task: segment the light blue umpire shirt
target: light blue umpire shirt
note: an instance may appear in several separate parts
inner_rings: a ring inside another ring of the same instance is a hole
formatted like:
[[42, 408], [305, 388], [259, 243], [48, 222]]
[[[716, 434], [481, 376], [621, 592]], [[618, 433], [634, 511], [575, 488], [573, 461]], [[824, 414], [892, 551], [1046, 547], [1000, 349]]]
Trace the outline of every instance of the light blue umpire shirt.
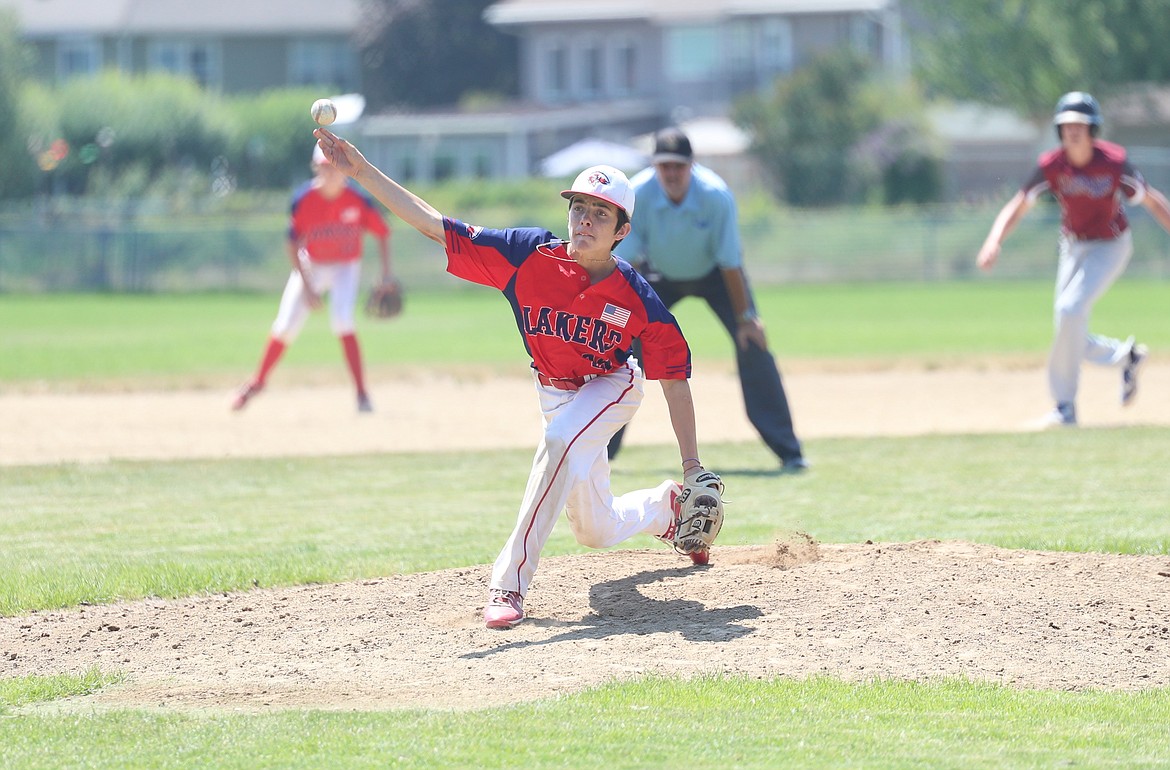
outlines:
[[713, 171], [696, 163], [692, 165], [691, 183], [683, 201], [676, 206], [659, 185], [653, 166], [641, 171], [630, 180], [636, 196], [631, 234], [617, 245], [614, 253], [635, 264], [643, 257], [668, 280], [685, 281], [704, 277], [715, 268], [733, 269], [742, 267], [742, 248], [738, 228], [736, 202], [726, 183]]

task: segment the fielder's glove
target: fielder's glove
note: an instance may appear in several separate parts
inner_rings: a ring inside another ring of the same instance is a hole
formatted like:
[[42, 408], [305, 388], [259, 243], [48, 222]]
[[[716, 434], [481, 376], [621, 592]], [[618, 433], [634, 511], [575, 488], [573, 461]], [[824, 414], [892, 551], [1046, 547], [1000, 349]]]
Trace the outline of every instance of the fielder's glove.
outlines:
[[375, 318], [384, 319], [392, 318], [402, 313], [403, 303], [403, 291], [400, 283], [394, 279], [379, 284], [371, 289], [366, 301], [365, 310], [368, 315]]
[[718, 475], [699, 466], [685, 473], [682, 491], [677, 499], [678, 514], [673, 545], [677, 552], [688, 554], [709, 549], [719, 533], [724, 519], [724, 505], [721, 496], [725, 486]]

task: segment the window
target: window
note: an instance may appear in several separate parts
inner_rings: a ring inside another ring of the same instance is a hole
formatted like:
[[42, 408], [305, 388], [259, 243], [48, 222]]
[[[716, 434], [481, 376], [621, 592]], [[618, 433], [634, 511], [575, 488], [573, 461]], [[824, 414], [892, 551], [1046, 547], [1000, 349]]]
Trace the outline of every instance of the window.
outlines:
[[674, 27], [666, 32], [666, 66], [668, 78], [675, 81], [690, 81], [710, 79], [718, 72], [718, 36], [716, 27], [710, 25]]
[[543, 92], [546, 98], [555, 100], [565, 97], [568, 91], [568, 53], [565, 47], [559, 44], [555, 44], [544, 53], [544, 79]]
[[775, 18], [768, 18], [763, 21], [760, 32], [760, 63], [763, 70], [768, 73], [787, 72], [792, 71], [794, 60], [793, 40], [791, 23], [787, 19]]
[[637, 75], [637, 50], [633, 42], [623, 42], [617, 47], [615, 55], [616, 61], [613, 89], [615, 94], [621, 96], [630, 95], [636, 92], [638, 80]]
[[495, 164], [492, 156], [486, 153], [481, 152], [476, 154], [473, 159], [473, 174], [476, 178], [483, 179], [490, 179], [496, 176]]
[[173, 74], [189, 76], [205, 88], [217, 88], [221, 85], [220, 76], [220, 56], [218, 46], [209, 42], [176, 39], [152, 41], [148, 47], [148, 68], [155, 71], [162, 70]]
[[294, 42], [290, 51], [289, 80], [292, 85], [321, 86], [347, 91], [356, 89], [359, 85], [357, 56], [353, 48], [344, 41], [338, 40], [305, 40]]
[[457, 170], [457, 163], [455, 158], [448, 154], [441, 154], [434, 157], [433, 170], [433, 180], [437, 182], [441, 182], [455, 177]]
[[726, 59], [730, 72], [734, 74], [748, 73], [753, 70], [755, 57], [753, 43], [753, 32], [751, 24], [745, 21], [737, 21], [729, 24], [726, 30], [725, 39], [727, 51]]
[[416, 158], [414, 154], [403, 155], [399, 158], [398, 169], [396, 179], [402, 182], [407, 182], [414, 181], [417, 175]]
[[603, 50], [599, 44], [588, 44], [583, 53], [583, 91], [586, 96], [596, 96], [602, 93], [604, 89], [604, 69]]
[[878, 25], [864, 15], [857, 15], [850, 18], [850, 39], [853, 46], [856, 51], [866, 56], [876, 58], [880, 50]]
[[71, 37], [58, 41], [57, 50], [57, 74], [59, 79], [64, 80], [74, 76], [90, 74], [98, 72], [101, 67], [101, 56], [99, 42], [93, 38]]

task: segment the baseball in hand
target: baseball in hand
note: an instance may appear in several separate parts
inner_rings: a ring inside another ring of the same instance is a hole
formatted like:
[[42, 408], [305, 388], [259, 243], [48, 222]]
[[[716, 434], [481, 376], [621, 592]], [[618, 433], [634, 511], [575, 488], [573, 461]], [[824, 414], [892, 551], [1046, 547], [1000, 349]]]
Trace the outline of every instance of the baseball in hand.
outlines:
[[316, 123], [322, 126], [327, 126], [333, 123], [337, 117], [337, 109], [335, 104], [329, 99], [319, 99], [312, 104], [311, 109], [311, 116]]

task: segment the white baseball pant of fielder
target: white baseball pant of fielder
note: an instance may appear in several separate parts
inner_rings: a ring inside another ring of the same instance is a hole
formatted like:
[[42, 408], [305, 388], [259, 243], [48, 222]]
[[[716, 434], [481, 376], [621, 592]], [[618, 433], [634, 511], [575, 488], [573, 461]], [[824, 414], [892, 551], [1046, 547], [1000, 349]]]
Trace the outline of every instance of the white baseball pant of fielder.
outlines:
[[[332, 264], [312, 264], [309, 270], [314, 292], [321, 296], [328, 292], [332, 332], [337, 336], [353, 332], [355, 328], [355, 310], [360, 287], [361, 261]], [[300, 272], [293, 270], [290, 275], [282, 296], [278, 312], [271, 329], [272, 336], [288, 344], [298, 336], [311, 311], [305, 298], [304, 283]], [[300, 258], [303, 265], [307, 257], [302, 251]]]

